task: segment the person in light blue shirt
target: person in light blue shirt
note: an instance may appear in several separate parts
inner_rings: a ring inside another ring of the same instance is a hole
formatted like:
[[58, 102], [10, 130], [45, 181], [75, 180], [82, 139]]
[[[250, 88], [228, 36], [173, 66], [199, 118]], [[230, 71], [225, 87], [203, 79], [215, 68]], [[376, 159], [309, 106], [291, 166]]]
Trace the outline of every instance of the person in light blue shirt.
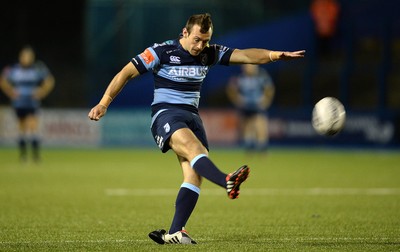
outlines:
[[227, 87], [227, 95], [239, 112], [240, 119], [239, 134], [240, 142], [247, 151], [266, 151], [269, 143], [268, 120], [267, 111], [271, 104], [275, 93], [275, 87], [271, 76], [266, 70], [258, 65], [250, 64], [246, 64], [241, 67], [242, 72], [237, 76], [233, 76], [230, 80]]
[[193, 244], [197, 243], [186, 233], [185, 226], [197, 203], [203, 178], [207, 179], [224, 189], [230, 199], [238, 198], [240, 191], [240, 186], [248, 177], [250, 169], [246, 164], [235, 171], [228, 174], [218, 169], [208, 156], [209, 148], [205, 130], [198, 111], [201, 87], [204, 79], [211, 68], [216, 65], [247, 64], [265, 64], [273, 61], [300, 58], [304, 57], [305, 51], [286, 52], [255, 48], [247, 49], [236, 49], [225, 46], [210, 43], [213, 32], [213, 26], [210, 13], [191, 15], [178, 38], [155, 44], [147, 48], [141, 53], [137, 55], [118, 72], [111, 81], [99, 103], [92, 108], [88, 114], [89, 119], [97, 121], [106, 114], [107, 108], [129, 80], [150, 72], [154, 78], [154, 96], [152, 104], [152, 116], [151, 129], [155, 142], [163, 153], [171, 149], [175, 152], [183, 172], [183, 180], [176, 199], [174, 216], [169, 230], [161, 229], [150, 232], [148, 237], [160, 244], [168, 244], [172, 243], [185, 244]]
[[27, 160], [27, 151], [29, 142], [32, 147], [32, 156], [35, 162], [40, 160], [40, 141], [38, 133], [38, 114], [41, 104], [41, 100], [47, 96], [53, 88], [55, 80], [52, 74], [44, 63], [36, 60], [35, 52], [31, 46], [24, 46], [19, 53], [19, 59], [18, 63], [7, 67], [3, 70], [0, 82], [0, 86], [6, 95], [10, 98], [18, 120], [19, 136], [18, 142], [20, 153], [20, 158], [23, 162]]

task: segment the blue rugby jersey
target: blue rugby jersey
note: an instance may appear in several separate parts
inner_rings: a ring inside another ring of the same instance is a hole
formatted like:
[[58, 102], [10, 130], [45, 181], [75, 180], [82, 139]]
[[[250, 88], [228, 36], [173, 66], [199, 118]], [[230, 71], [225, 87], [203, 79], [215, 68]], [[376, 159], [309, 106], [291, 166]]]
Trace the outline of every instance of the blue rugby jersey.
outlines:
[[29, 67], [23, 67], [19, 64], [16, 64], [10, 67], [5, 69], [4, 73], [3, 73], [5, 77], [17, 91], [19, 96], [11, 102], [14, 108], [39, 108], [40, 102], [32, 97], [36, 90], [41, 84], [42, 82], [50, 73], [48, 69], [45, 64], [41, 62], [38, 62]]
[[156, 44], [145, 49], [145, 51], [133, 58], [132, 62], [141, 74], [152, 71], [154, 78], [154, 96], [152, 104], [153, 110], [157, 105], [166, 104], [183, 104], [191, 106], [197, 109], [199, 104], [200, 92], [203, 81], [211, 67], [217, 64], [224, 65], [229, 65], [229, 60], [232, 53], [233, 49], [220, 45], [213, 44], [206, 48], [197, 56], [193, 56], [183, 48], [178, 39], [166, 41], [160, 44]]
[[265, 90], [271, 86], [273, 86], [273, 82], [271, 76], [264, 69], [260, 68], [258, 74], [254, 76], [249, 76], [242, 74], [238, 77], [237, 82], [239, 95], [240, 95], [244, 102], [242, 109], [249, 111], [260, 111], [259, 105], [261, 101], [264, 97]]

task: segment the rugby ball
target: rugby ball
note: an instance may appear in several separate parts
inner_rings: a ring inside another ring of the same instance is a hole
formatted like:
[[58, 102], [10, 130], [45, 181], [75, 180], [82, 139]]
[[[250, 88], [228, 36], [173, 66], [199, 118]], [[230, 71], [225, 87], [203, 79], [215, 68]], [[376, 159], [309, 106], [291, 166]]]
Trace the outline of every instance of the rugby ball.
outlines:
[[337, 98], [331, 97], [325, 97], [318, 101], [314, 106], [312, 113], [312, 125], [316, 132], [321, 135], [328, 136], [332, 136], [338, 134], [343, 128], [345, 123], [346, 117], [346, 113], [345, 109], [343, 105]]

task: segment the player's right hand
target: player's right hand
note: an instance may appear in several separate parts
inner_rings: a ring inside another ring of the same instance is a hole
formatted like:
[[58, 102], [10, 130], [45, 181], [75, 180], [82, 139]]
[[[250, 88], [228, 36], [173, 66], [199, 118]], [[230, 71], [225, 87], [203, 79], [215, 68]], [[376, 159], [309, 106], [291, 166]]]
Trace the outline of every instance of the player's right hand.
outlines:
[[89, 119], [92, 120], [98, 121], [102, 117], [106, 114], [107, 108], [104, 106], [100, 104], [97, 105], [91, 109], [88, 115]]

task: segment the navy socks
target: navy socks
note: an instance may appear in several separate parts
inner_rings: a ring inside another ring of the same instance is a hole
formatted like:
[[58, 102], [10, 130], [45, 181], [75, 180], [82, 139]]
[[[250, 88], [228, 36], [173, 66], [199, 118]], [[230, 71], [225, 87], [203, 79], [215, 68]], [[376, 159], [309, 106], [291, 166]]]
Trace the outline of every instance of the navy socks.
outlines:
[[26, 140], [22, 137], [20, 137], [18, 141], [19, 150], [20, 154], [20, 157], [21, 161], [26, 161], [27, 155], [27, 144]]
[[27, 161], [28, 147], [32, 147], [32, 157], [34, 161], [39, 161], [40, 159], [40, 141], [39, 137], [35, 135], [29, 136], [27, 136], [21, 135], [18, 140], [18, 144], [19, 148], [20, 156], [21, 161]]
[[221, 172], [205, 154], [200, 154], [191, 161], [191, 165], [196, 171], [199, 175], [220, 186], [225, 188], [226, 186], [226, 178], [227, 174]]
[[175, 207], [175, 212], [173, 220], [171, 226], [169, 230], [169, 234], [172, 234], [178, 231], [182, 230], [190, 216], [197, 202], [199, 196], [200, 190], [199, 188], [189, 183], [183, 183], [181, 187], [177, 196]]
[[[169, 230], [169, 234], [172, 234], [178, 231], [182, 230], [190, 216], [197, 202], [200, 192], [200, 188], [194, 185], [186, 182], [182, 184], [176, 199], [175, 212], [173, 220], [171, 226]], [[201, 176], [218, 185], [225, 188], [226, 186], [226, 178], [227, 174], [224, 173], [219, 170], [205, 154], [200, 154], [191, 161], [191, 165], [194, 170]]]

